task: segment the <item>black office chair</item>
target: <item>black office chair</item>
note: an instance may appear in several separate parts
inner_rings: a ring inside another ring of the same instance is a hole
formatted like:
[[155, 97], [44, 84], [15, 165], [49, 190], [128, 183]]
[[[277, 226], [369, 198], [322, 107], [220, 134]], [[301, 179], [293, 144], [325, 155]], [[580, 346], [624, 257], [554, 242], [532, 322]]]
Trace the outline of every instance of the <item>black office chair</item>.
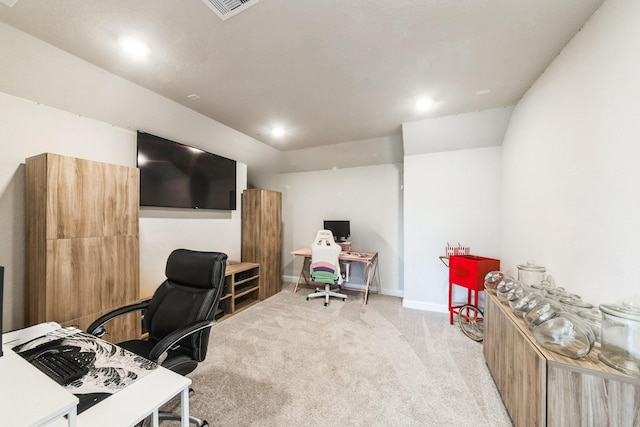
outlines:
[[[204, 360], [207, 352], [210, 328], [214, 322], [214, 316], [220, 300], [224, 284], [227, 255], [219, 252], [200, 252], [183, 249], [177, 249], [170, 254], [166, 266], [166, 280], [159, 286], [150, 300], [122, 307], [104, 315], [92, 323], [86, 331], [92, 335], [101, 336], [106, 332], [103, 325], [116, 317], [139, 310], [144, 310], [143, 327], [148, 333], [148, 340], [132, 340], [117, 344], [122, 347], [157, 363], [166, 368], [183, 375], [190, 373]], [[179, 414], [159, 413], [159, 419], [179, 419]], [[190, 422], [201, 427], [209, 424], [205, 421], [190, 416]]]

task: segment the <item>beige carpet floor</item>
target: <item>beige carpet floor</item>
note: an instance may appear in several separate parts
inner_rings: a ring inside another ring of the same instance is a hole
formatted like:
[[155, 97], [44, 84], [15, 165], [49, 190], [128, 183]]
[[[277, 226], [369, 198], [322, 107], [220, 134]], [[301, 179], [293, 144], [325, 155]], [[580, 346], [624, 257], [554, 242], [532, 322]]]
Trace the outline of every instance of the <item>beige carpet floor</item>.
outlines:
[[294, 294], [292, 284], [285, 284], [283, 291], [216, 325], [212, 329], [207, 359], [190, 375], [196, 393], [190, 400], [191, 414], [206, 419], [211, 426], [225, 427], [252, 426], [296, 427], [305, 426], [513, 426], [489, 373], [482, 355], [482, 345], [465, 337], [456, 325], [449, 325], [447, 315], [403, 308], [399, 298], [373, 294], [367, 305], [363, 306], [361, 292], [350, 292], [347, 303], [335, 298], [326, 308], [322, 299], [306, 301], [306, 295], [313, 290], [306, 287]]

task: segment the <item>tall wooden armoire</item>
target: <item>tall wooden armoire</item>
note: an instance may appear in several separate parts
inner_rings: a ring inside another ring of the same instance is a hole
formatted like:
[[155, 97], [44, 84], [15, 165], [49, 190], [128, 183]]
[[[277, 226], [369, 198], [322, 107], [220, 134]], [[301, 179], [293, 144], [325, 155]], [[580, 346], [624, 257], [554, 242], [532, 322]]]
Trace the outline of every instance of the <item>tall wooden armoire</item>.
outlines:
[[261, 189], [248, 189], [242, 193], [242, 242], [241, 257], [243, 262], [254, 262], [260, 264], [259, 291], [259, 299], [263, 300], [279, 292], [282, 287], [282, 215], [281, 211], [282, 197], [280, 192]]
[[[101, 315], [113, 309], [139, 300], [139, 169], [46, 153], [26, 159], [25, 189], [26, 195], [26, 325], [50, 321], [76, 326], [84, 330]], [[140, 314], [124, 316], [109, 323], [105, 339], [115, 342], [140, 336]]]

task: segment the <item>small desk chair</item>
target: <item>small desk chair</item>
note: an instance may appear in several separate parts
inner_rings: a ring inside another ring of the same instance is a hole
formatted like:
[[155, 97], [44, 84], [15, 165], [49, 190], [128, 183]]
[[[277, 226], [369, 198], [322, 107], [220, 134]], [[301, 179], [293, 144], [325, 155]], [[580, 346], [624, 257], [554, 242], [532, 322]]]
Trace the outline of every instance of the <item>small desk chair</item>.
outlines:
[[340, 269], [339, 256], [342, 248], [335, 242], [332, 232], [328, 230], [319, 230], [311, 248], [311, 260], [310, 273], [312, 281], [326, 284], [323, 292], [317, 287], [315, 292], [307, 296], [307, 301], [312, 298], [325, 297], [325, 301], [324, 305], [328, 307], [330, 297], [342, 298], [345, 302], [348, 296], [331, 290], [331, 286], [336, 284], [339, 286], [343, 281]]
[[[189, 374], [204, 360], [207, 352], [211, 327], [214, 323], [214, 315], [220, 301], [224, 285], [227, 255], [219, 252], [202, 252], [176, 248], [170, 255], [165, 268], [166, 280], [159, 286], [150, 300], [122, 307], [104, 315], [92, 323], [86, 331], [92, 335], [101, 336], [106, 332], [103, 325], [118, 316], [135, 311], [144, 310], [143, 327], [148, 333], [148, 339], [126, 341], [117, 345], [155, 362], [168, 369], [183, 375]], [[158, 417], [162, 420], [172, 420], [179, 419], [178, 414], [160, 413]], [[190, 416], [190, 422], [200, 427], [208, 426], [208, 422]]]

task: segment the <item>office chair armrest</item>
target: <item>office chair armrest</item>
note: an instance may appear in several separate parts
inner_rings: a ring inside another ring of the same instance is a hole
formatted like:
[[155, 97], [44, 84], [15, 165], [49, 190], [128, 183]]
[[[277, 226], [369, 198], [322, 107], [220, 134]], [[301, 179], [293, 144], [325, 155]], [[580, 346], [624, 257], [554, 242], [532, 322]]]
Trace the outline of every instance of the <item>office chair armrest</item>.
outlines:
[[149, 299], [142, 302], [128, 305], [118, 308], [107, 313], [95, 320], [87, 329], [87, 333], [99, 337], [103, 336], [106, 332], [104, 325], [109, 321], [117, 317], [133, 312], [146, 309], [149, 303], [150, 299]]
[[161, 339], [153, 348], [150, 352], [149, 357], [152, 361], [159, 362], [161, 358], [166, 352], [177, 344], [182, 339], [199, 331], [213, 326], [214, 322], [212, 321], [202, 321], [184, 327], [175, 331]]

